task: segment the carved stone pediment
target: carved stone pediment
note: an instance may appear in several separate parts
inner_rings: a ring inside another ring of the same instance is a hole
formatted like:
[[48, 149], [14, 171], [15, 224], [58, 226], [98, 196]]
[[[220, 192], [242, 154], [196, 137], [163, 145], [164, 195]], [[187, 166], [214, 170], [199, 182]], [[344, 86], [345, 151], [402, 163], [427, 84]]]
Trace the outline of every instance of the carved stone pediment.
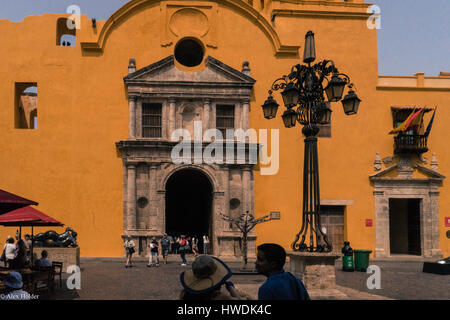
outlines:
[[[395, 164], [380, 172], [369, 177], [371, 181], [394, 180], [401, 180], [407, 178], [414, 180], [414, 179], [421, 180], [429, 180], [442, 181], [445, 177], [436, 171], [432, 169], [419, 165], [412, 165], [409, 170], [409, 175], [403, 175], [399, 164]], [[413, 177], [414, 172], [417, 174]]]
[[172, 55], [166, 58], [134, 72], [128, 75], [123, 79], [128, 88], [128, 93], [132, 96], [152, 96], [157, 95], [160, 97], [193, 97], [212, 98], [221, 97], [225, 98], [229, 97], [246, 99], [250, 99], [251, 91], [256, 80], [210, 56], [205, 59], [205, 68], [198, 71], [186, 71], [178, 69], [174, 62], [174, 56]]
[[424, 166], [417, 162], [414, 162], [411, 157], [400, 157], [398, 162], [373, 175], [369, 177], [371, 181], [375, 182], [376, 181], [402, 180], [406, 179], [409, 180], [413, 180], [422, 181], [426, 180], [439, 182], [446, 178], [445, 176], [436, 171], [434, 168], [429, 168]]

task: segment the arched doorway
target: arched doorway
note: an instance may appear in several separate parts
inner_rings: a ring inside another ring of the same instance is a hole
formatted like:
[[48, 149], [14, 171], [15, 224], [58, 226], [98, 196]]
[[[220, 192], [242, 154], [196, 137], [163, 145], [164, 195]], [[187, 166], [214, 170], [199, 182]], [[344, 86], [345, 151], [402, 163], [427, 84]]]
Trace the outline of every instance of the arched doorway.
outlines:
[[[213, 189], [210, 181], [206, 175], [199, 171], [194, 169], [184, 169], [176, 172], [169, 178], [166, 184], [166, 231], [169, 235], [176, 236], [183, 234], [189, 236], [196, 236], [199, 240], [199, 249], [201, 253], [203, 252], [202, 239], [203, 235], [207, 235], [212, 240], [212, 199]], [[212, 247], [209, 251], [212, 252]]]

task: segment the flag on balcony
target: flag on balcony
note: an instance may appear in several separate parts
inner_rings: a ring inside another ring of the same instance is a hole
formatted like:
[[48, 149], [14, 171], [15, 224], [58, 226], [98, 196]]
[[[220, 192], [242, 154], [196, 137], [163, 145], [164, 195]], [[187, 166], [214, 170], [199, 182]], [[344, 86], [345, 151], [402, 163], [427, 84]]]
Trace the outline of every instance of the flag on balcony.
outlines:
[[432, 125], [434, 120], [436, 109], [436, 107], [433, 114], [433, 115], [427, 127], [426, 131], [424, 135], [425, 137], [429, 137], [428, 136], [430, 133]]
[[403, 131], [413, 130], [417, 133], [419, 129], [422, 122], [423, 115], [425, 108], [421, 108], [419, 111], [415, 112], [411, 118], [410, 118]]
[[389, 132], [389, 134], [394, 134], [406, 131], [404, 130], [412, 117], [413, 117], [415, 113], [415, 108], [405, 121], [398, 126], [396, 128]]

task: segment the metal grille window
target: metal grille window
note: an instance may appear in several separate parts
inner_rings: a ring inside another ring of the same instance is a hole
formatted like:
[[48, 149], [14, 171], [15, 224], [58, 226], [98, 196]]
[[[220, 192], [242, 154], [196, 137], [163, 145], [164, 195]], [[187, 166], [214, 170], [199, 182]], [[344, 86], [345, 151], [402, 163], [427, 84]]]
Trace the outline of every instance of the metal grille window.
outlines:
[[142, 106], [142, 137], [157, 138], [162, 137], [162, 104], [158, 103], [144, 103]]
[[234, 129], [234, 122], [235, 106], [233, 105], [216, 105], [216, 128], [222, 132], [224, 138], [226, 138], [226, 129]]

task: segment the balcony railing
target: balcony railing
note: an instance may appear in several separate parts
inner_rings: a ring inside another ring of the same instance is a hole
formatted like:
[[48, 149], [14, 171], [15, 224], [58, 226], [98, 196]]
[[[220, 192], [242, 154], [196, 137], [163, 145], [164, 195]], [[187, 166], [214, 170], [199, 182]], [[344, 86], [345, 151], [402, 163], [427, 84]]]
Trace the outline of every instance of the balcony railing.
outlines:
[[397, 135], [394, 139], [394, 154], [409, 153], [424, 153], [428, 151], [427, 142], [427, 136], [421, 135]]

